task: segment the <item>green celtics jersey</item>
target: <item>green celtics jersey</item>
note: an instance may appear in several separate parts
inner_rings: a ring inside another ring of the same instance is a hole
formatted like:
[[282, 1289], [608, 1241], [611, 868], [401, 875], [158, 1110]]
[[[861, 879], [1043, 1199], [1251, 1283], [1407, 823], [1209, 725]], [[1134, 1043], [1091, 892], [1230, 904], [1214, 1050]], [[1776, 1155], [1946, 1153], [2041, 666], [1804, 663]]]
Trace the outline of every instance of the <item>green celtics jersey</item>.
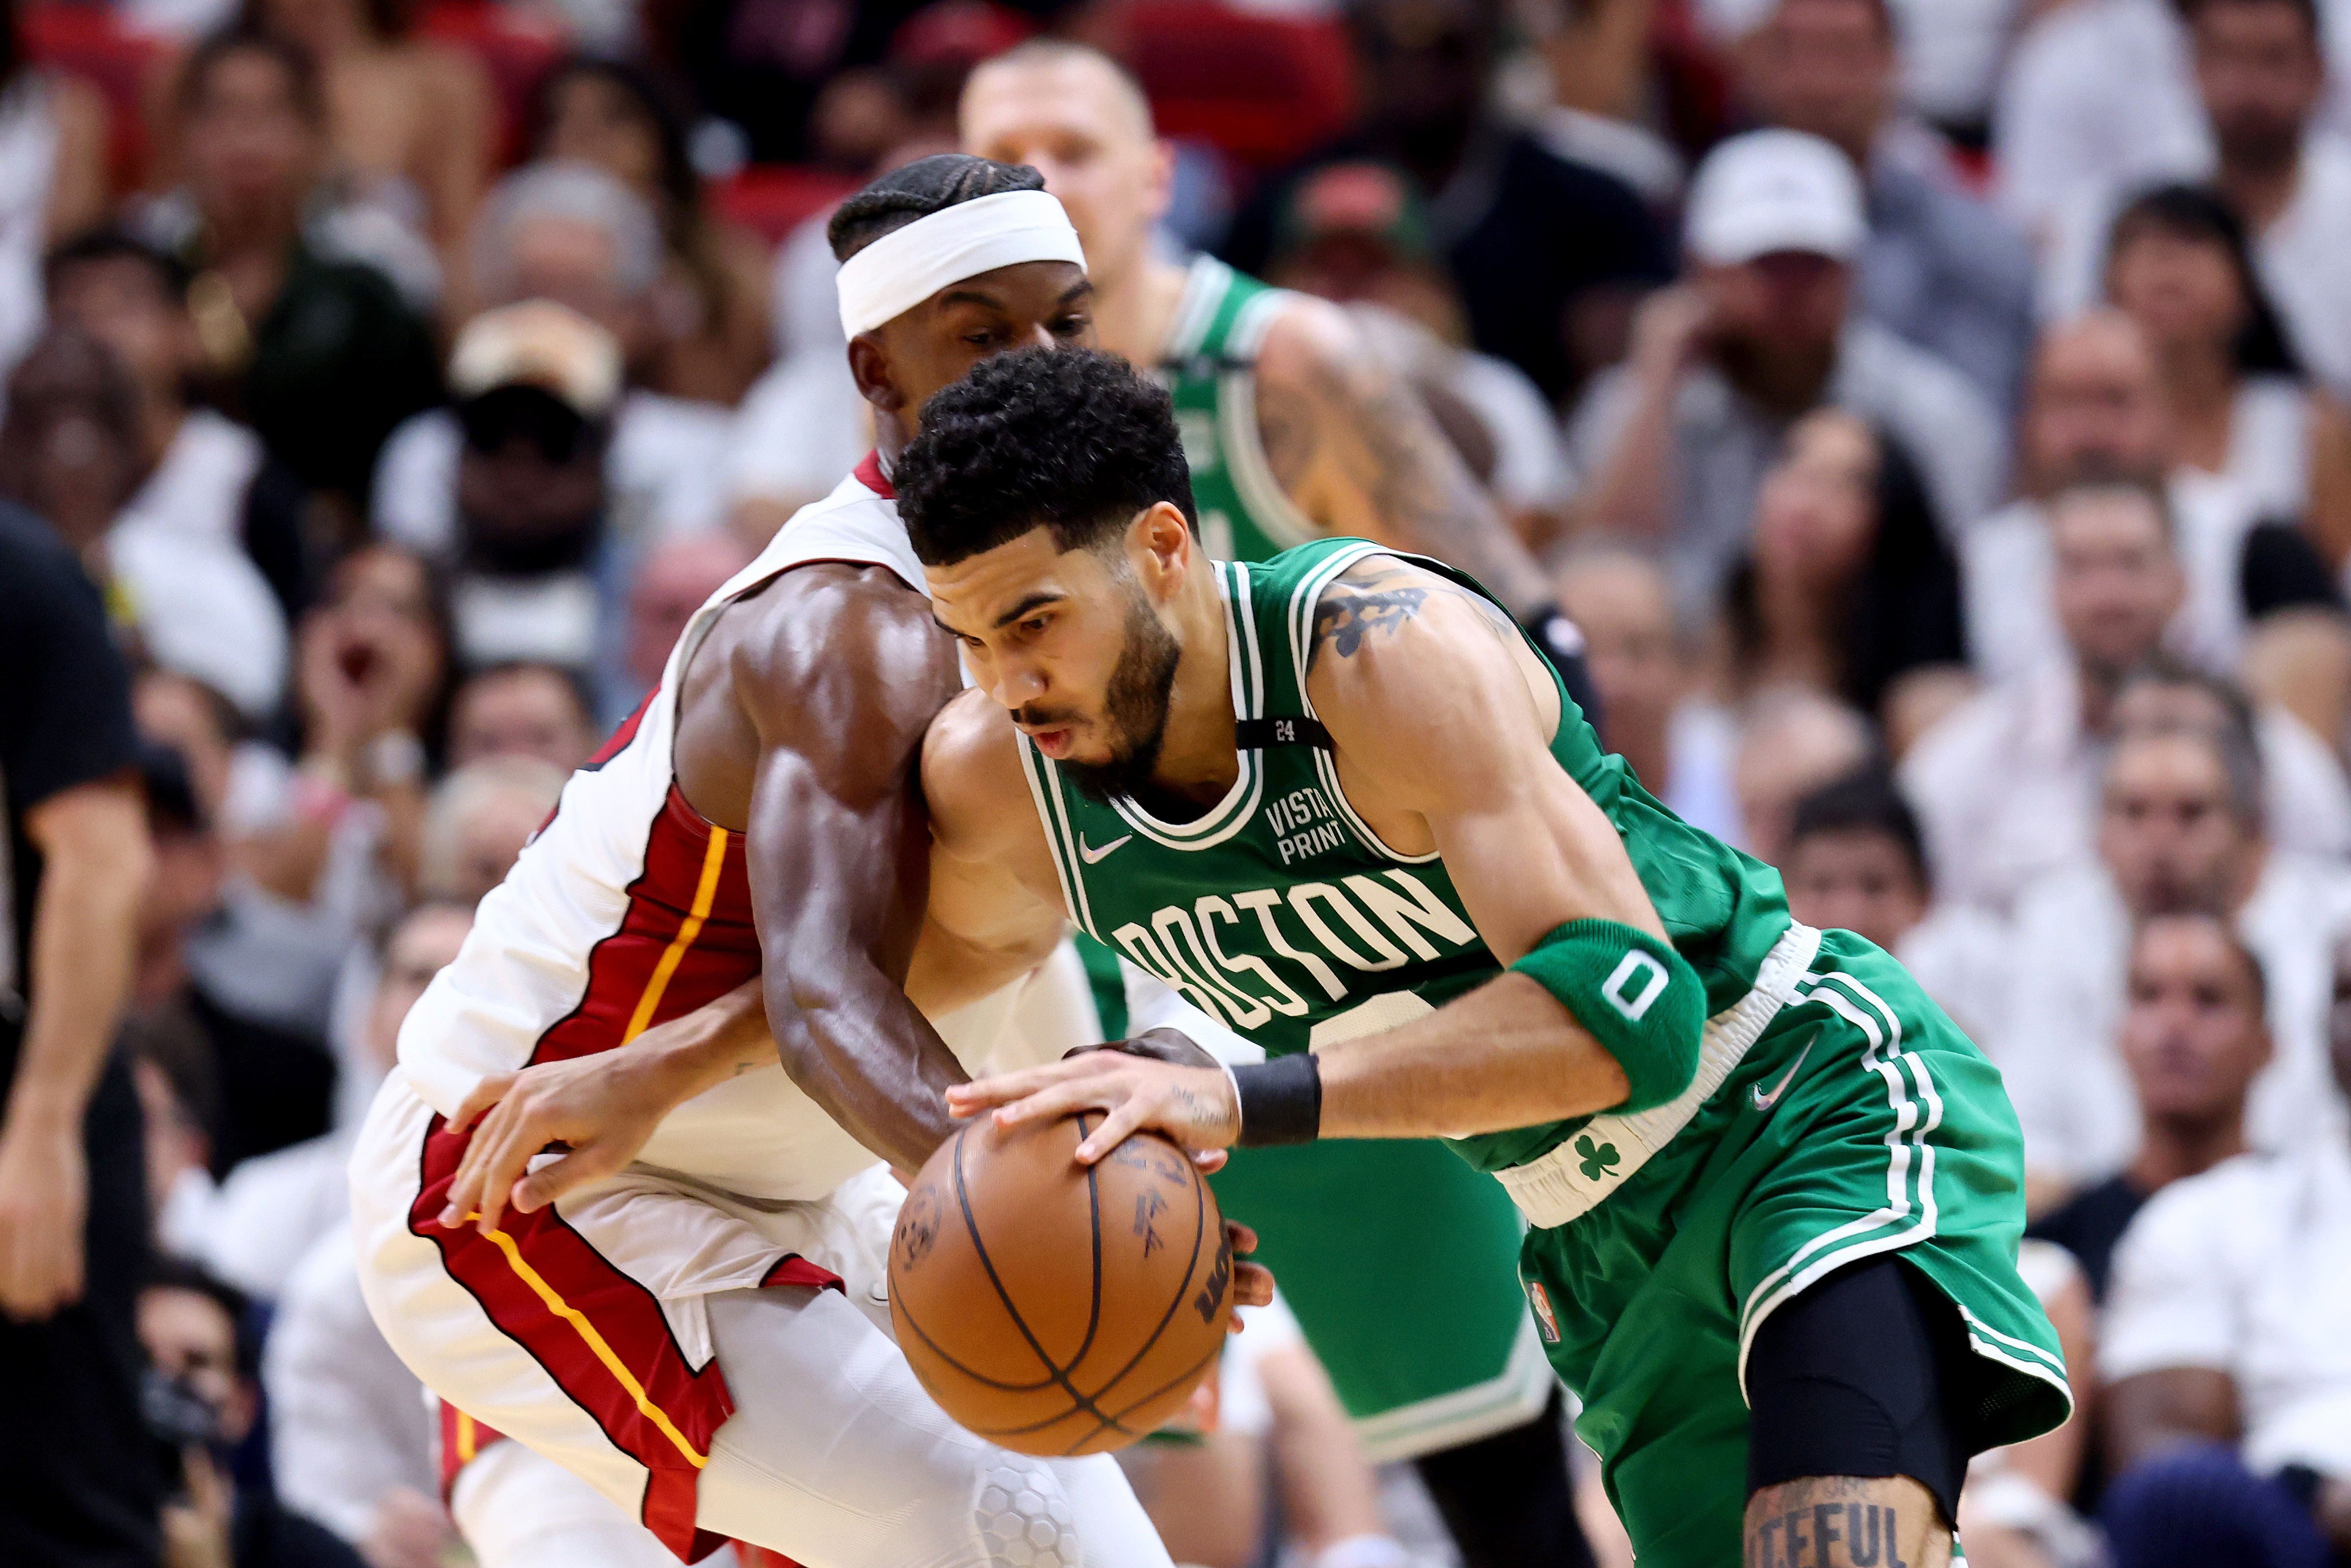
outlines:
[[1192, 263], [1159, 372], [1174, 401], [1207, 553], [1215, 559], [1260, 560], [1323, 534], [1292, 502], [1272, 475], [1259, 440], [1254, 369], [1257, 351], [1270, 325], [1296, 296], [1249, 277], [1205, 255]]
[[[1237, 781], [1225, 799], [1190, 822], [1165, 822], [1128, 799], [1104, 804], [1080, 792], [1024, 738], [1021, 752], [1072, 917], [1081, 927], [1271, 1054], [1291, 1053], [1408, 1020], [1489, 979], [1499, 969], [1437, 855], [1405, 856], [1384, 844], [1344, 799], [1332, 755], [1305, 740], [1319, 731], [1305, 687], [1314, 611], [1324, 587], [1353, 562], [1384, 547], [1336, 538], [1296, 548], [1261, 563], [1215, 563], [1228, 622], [1232, 690], [1244, 742]], [[1552, 755], [1614, 823], [1673, 941], [1706, 981], [1710, 1013], [1743, 997], [1789, 921], [1778, 874], [1674, 818], [1598, 740], [1565, 692]], [[1498, 1169], [1532, 1160], [1582, 1126], [1583, 1119], [1463, 1140], [1456, 1146], [1480, 1168]], [[1474, 590], [1476, 583], [1439, 563], [1415, 561]]]

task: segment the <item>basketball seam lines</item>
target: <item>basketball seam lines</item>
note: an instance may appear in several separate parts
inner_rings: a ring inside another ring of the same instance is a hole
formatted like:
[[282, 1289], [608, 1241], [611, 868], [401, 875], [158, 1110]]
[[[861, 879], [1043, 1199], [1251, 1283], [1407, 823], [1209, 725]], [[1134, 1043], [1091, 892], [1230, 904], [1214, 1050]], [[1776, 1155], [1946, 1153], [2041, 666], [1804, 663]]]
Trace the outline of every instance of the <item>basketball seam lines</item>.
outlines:
[[970, 1130], [968, 1126], [958, 1133], [952, 1164], [956, 1195], [972, 1246], [1008, 1316], [1048, 1372], [1051, 1384], [1061, 1387], [1073, 1401], [1073, 1414], [1080, 1409], [1102, 1423], [1131, 1437], [1139, 1437], [1102, 1412], [1093, 1397], [1079, 1392], [1067, 1371], [1056, 1365], [1029, 1328], [993, 1266], [972, 1213], [960, 1158], [960, 1145]]

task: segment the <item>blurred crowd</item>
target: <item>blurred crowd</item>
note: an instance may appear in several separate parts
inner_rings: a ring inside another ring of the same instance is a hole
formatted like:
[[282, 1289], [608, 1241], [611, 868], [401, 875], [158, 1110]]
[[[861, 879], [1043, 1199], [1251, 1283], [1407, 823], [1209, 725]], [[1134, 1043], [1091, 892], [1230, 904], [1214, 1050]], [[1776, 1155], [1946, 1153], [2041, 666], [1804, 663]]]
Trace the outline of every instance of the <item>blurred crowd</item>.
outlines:
[[[424, 1567], [450, 1547], [430, 1411], [366, 1319], [342, 1228], [344, 1141], [392, 1061], [399, 1023], [576, 769], [652, 686], [691, 611], [862, 458], [872, 434], [844, 361], [824, 219], [864, 179], [967, 137], [975, 68], [1040, 35], [1102, 50], [1140, 81], [1171, 154], [1151, 250], [1208, 254], [1351, 309], [1542, 561], [1584, 636], [1604, 737], [1677, 813], [1783, 870], [1797, 918], [1856, 930], [1897, 954], [2001, 1068], [2026, 1134], [2030, 1276], [2068, 1340], [2079, 1414], [2059, 1434], [1980, 1461], [1962, 1523], [1977, 1568], [2351, 1560], [2351, 4], [2336, 0], [0, 0], [0, 724], [14, 894], [0, 917], [0, 1012], [24, 1032], [0, 1145], [0, 1210], [44, 1124], [43, 986], [124, 994], [117, 1056], [89, 1098], [90, 1281], [133, 1270], [154, 1439], [181, 1478], [163, 1531], [173, 1568]], [[1101, 277], [1138, 259], [1104, 244], [1129, 206], [1111, 132], [1055, 147], [1050, 169]], [[39, 1318], [69, 1295], [0, 1262], [10, 1315]], [[87, 600], [112, 643], [43, 631]], [[1195, 1556], [1256, 1561], [1255, 1524]]]

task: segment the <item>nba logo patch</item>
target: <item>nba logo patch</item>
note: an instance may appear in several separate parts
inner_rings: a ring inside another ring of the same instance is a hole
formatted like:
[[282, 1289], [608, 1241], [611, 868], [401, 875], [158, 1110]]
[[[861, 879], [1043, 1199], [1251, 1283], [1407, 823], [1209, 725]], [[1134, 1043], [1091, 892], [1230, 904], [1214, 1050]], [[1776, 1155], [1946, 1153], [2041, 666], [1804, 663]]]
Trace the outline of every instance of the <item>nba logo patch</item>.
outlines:
[[1553, 1311], [1543, 1285], [1538, 1281], [1527, 1281], [1525, 1288], [1530, 1305], [1537, 1322], [1540, 1336], [1545, 1343], [1560, 1343], [1561, 1335]]

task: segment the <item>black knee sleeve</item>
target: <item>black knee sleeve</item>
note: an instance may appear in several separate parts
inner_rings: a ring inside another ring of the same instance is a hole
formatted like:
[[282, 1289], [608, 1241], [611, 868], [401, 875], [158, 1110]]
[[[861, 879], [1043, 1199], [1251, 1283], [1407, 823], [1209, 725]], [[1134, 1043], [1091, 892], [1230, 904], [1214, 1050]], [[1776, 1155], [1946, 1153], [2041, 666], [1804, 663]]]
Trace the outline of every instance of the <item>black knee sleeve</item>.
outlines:
[[1562, 1398], [1555, 1390], [1543, 1414], [1530, 1423], [1463, 1446], [1420, 1457], [1414, 1463], [1467, 1568], [1591, 1568], [1593, 1560], [1575, 1514], [1562, 1421]]
[[1832, 1273], [1777, 1309], [1756, 1333], [1746, 1366], [1750, 1416], [1749, 1491], [1811, 1477], [1910, 1478], [1928, 1487], [1950, 1521], [1971, 1451], [1954, 1416], [1948, 1392], [1959, 1385], [1953, 1374], [1968, 1353], [1955, 1311], [1935, 1288], [1895, 1259], [1882, 1258]]

